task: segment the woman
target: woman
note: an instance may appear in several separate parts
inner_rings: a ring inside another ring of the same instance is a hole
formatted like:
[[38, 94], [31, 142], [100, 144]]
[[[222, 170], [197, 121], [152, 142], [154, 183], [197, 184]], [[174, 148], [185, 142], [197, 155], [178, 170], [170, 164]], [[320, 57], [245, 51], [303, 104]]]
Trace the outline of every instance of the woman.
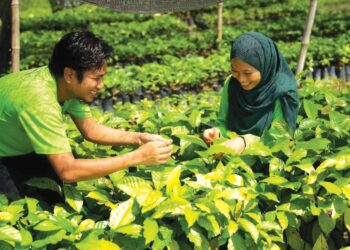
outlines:
[[296, 120], [298, 112], [299, 100], [297, 92], [297, 84], [293, 74], [274, 42], [269, 38], [258, 32], [248, 32], [238, 37], [233, 43], [231, 49], [231, 71], [232, 75], [227, 78], [224, 85], [217, 122], [217, 127], [205, 130], [203, 136], [207, 143], [211, 143], [221, 135], [227, 137], [227, 130], [236, 132], [240, 136], [223, 143], [238, 153], [242, 152], [249, 142], [250, 135], [261, 136], [264, 130], [270, 128], [271, 124], [273, 120], [285, 120], [293, 132], [296, 128]]

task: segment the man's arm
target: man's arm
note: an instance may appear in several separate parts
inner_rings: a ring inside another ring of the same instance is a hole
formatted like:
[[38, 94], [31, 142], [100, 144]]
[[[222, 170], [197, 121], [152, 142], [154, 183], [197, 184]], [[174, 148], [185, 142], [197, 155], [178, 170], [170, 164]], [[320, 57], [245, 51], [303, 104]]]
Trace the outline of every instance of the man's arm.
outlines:
[[130, 132], [112, 128], [102, 125], [97, 123], [94, 118], [87, 118], [85, 119], [73, 117], [72, 118], [74, 122], [85, 139], [98, 144], [113, 145], [124, 145], [135, 144], [142, 145], [150, 141], [164, 141], [164, 139], [158, 135], [154, 135], [146, 133]]
[[145, 144], [136, 150], [119, 156], [102, 159], [75, 159], [72, 153], [68, 153], [48, 155], [47, 156], [52, 166], [59, 177], [59, 178], [65, 182], [73, 182], [101, 177], [122, 169], [137, 165], [145, 165], [145, 166], [161, 164], [165, 163], [171, 155], [172, 150], [171, 141], [153, 141]]

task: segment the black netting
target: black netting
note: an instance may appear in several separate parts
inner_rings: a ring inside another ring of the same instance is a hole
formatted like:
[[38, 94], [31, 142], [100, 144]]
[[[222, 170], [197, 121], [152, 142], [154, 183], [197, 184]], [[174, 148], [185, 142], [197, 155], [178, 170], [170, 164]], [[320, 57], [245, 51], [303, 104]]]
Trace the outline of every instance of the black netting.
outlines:
[[223, 2], [223, 0], [84, 0], [82, 1], [105, 7], [124, 12], [150, 13], [165, 12], [183, 11], [187, 10], [198, 9], [208, 5], [216, 3]]

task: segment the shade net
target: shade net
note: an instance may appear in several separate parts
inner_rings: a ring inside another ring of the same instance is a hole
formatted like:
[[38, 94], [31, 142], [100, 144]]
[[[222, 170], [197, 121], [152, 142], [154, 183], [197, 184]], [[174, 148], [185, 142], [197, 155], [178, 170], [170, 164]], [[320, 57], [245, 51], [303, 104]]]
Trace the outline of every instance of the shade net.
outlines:
[[85, 2], [91, 3], [100, 6], [112, 9], [123, 12], [146, 13], [174, 12], [179, 11], [183, 11], [197, 9], [216, 3], [224, 2], [221, 0], [82, 0]]

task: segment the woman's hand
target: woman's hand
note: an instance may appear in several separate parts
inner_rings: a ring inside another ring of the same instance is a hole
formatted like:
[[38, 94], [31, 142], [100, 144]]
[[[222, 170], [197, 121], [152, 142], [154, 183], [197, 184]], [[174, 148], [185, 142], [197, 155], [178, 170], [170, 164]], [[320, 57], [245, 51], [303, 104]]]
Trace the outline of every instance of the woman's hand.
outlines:
[[220, 134], [220, 130], [217, 128], [213, 128], [209, 129], [206, 129], [203, 133], [203, 137], [206, 143], [209, 144], [213, 143], [214, 140], [219, 138]]
[[241, 154], [244, 150], [246, 145], [244, 139], [241, 137], [236, 137], [236, 138], [229, 140], [221, 144], [223, 145], [230, 148], [239, 154], [240, 152]]

